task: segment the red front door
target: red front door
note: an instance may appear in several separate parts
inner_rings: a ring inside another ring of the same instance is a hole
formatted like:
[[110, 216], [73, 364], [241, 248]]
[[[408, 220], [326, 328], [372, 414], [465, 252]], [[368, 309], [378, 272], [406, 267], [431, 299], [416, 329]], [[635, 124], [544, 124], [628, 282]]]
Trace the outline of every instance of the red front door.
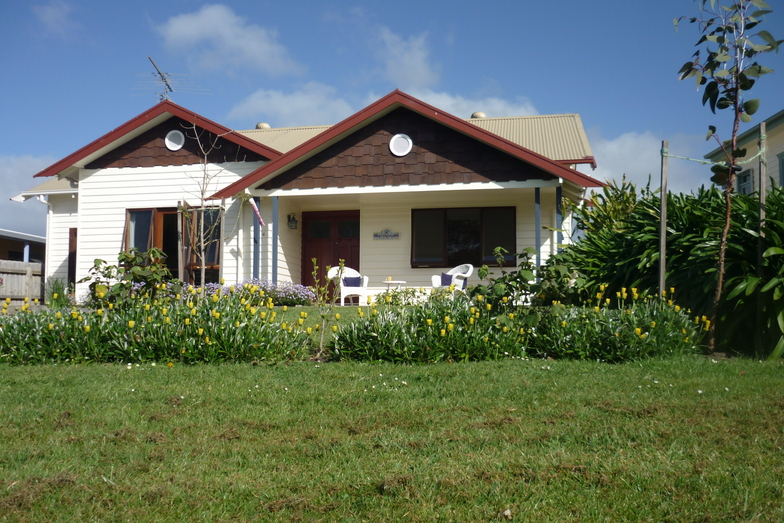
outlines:
[[319, 269], [318, 277], [322, 285], [325, 280], [327, 266], [335, 267], [339, 265], [339, 260], [343, 258], [345, 266], [361, 272], [359, 264], [359, 224], [360, 214], [358, 210], [353, 211], [303, 212], [302, 251], [303, 255], [302, 266], [302, 282], [309, 287], [315, 285], [312, 259], [316, 258]]

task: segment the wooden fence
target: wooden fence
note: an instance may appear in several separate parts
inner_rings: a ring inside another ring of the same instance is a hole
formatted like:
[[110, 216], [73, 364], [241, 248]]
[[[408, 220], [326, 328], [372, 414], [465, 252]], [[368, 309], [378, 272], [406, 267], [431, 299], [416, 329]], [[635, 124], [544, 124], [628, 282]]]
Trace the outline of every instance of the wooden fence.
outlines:
[[0, 260], [0, 301], [10, 297], [13, 302], [21, 302], [26, 296], [32, 300], [36, 298], [43, 299], [42, 272], [42, 265], [40, 262], [36, 263], [30, 263], [4, 260]]

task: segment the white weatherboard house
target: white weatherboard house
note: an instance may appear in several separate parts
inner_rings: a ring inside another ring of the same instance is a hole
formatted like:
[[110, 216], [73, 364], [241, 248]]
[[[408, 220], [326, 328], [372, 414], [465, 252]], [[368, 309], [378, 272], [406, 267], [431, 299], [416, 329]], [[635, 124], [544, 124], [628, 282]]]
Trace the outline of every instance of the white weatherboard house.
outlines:
[[370, 293], [383, 291], [388, 276], [414, 287], [431, 285], [431, 277], [461, 263], [494, 265], [493, 249], [499, 245], [513, 253], [532, 246], [539, 250], [542, 262], [564, 241], [561, 199], [581, 201], [587, 188], [604, 184], [574, 169], [578, 163], [596, 166], [578, 114], [500, 118], [458, 118], [396, 90], [334, 126], [271, 129], [265, 123], [250, 131], [233, 131], [166, 100], [37, 174], [49, 180], [19, 196], [25, 199], [40, 196], [48, 203], [46, 277], [77, 281], [86, 276], [96, 257], [114, 263], [121, 249], [157, 247], [166, 251], [171, 272], [185, 281], [200, 282], [191, 236], [204, 193], [210, 208], [205, 223], [217, 223], [214, 247], [208, 254], [207, 281], [238, 282], [252, 277], [274, 281], [313, 284], [311, 259], [316, 258], [320, 267], [337, 265], [339, 259], [369, 278]]
[[[784, 111], [783, 109], [765, 120], [765, 152], [766, 168], [764, 184], [767, 188], [784, 186]], [[756, 125], [738, 136], [738, 148], [743, 148], [747, 150], [745, 157], [740, 159], [741, 171], [736, 175], [735, 190], [742, 194], [750, 194], [759, 191], [760, 183], [759, 159], [760, 145], [760, 125]], [[727, 160], [723, 148], [719, 147], [704, 156], [714, 162]]]

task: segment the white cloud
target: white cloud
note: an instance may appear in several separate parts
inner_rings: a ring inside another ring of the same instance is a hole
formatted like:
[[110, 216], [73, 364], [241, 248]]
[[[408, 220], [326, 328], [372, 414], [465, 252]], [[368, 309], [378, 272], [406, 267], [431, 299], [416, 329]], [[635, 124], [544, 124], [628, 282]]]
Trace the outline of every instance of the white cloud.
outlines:
[[517, 97], [515, 101], [511, 101], [496, 97], [469, 98], [445, 92], [438, 92], [427, 89], [423, 90], [414, 90], [408, 93], [425, 102], [460, 118], [468, 118], [475, 112], [480, 111], [485, 113], [487, 117], [519, 116], [536, 115], [537, 111], [530, 101], [523, 97]]
[[[661, 181], [661, 153], [662, 139], [649, 132], [638, 133], [634, 132], [625, 133], [613, 139], [606, 139], [594, 130], [589, 130], [588, 135], [598, 166], [590, 175], [601, 180], [615, 179], [619, 183], [624, 174], [640, 188], [648, 183], [649, 175], [652, 190], [659, 189]], [[691, 192], [701, 185], [710, 185], [709, 167], [695, 162], [668, 157], [668, 189], [672, 192]], [[703, 143], [698, 137], [681, 135], [668, 140], [669, 154], [699, 159], [707, 152], [709, 148], [700, 148]]]
[[298, 90], [290, 93], [285, 93], [281, 91], [260, 89], [238, 104], [230, 111], [229, 118], [240, 120], [247, 120], [251, 118], [269, 123], [273, 127], [322, 125], [332, 125], [344, 119], [356, 111], [349, 102], [339, 97], [336, 88], [315, 82], [310, 82]]
[[33, 175], [55, 162], [54, 158], [26, 156], [12, 156], [0, 157], [0, 211], [0, 228], [45, 236], [45, 220], [47, 207], [36, 201], [31, 200], [21, 203], [9, 200], [14, 196], [43, 182], [42, 178], [34, 179]]
[[33, 12], [38, 19], [43, 25], [47, 31], [62, 38], [66, 37], [78, 28], [78, 24], [71, 19], [72, 6], [61, 0], [52, 0], [46, 5], [33, 6]]
[[290, 57], [286, 48], [278, 42], [277, 32], [248, 22], [243, 18], [236, 15], [232, 9], [223, 4], [206, 5], [196, 12], [174, 16], [158, 28], [159, 33], [163, 36], [165, 45], [170, 51], [185, 54], [194, 69], [209, 71], [255, 69], [274, 76], [302, 73], [303, 68]]
[[429, 50], [426, 39], [428, 35], [424, 34], [417, 37], [411, 36], [406, 40], [385, 27], [381, 27], [379, 35], [383, 47], [378, 52], [379, 57], [383, 63], [385, 77], [403, 91], [428, 88], [438, 83], [439, 76], [434, 65], [429, 62]]

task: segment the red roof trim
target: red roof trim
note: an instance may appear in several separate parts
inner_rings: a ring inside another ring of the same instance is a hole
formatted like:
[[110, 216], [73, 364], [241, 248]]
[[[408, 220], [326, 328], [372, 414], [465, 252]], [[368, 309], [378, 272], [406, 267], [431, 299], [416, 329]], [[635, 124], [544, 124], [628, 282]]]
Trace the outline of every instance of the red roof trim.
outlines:
[[212, 133], [222, 135], [228, 140], [272, 160], [280, 157], [282, 153], [252, 140], [242, 135], [232, 132], [232, 130], [203, 117], [168, 100], [164, 100], [156, 105], [117, 128], [38, 173], [33, 177], [43, 177], [54, 176], [83, 159], [161, 115], [167, 113], [197, 125]]
[[569, 168], [512, 142], [432, 106], [401, 91], [396, 90], [278, 158], [263, 166], [214, 194], [211, 198], [218, 199], [230, 197], [252, 185], [257, 183], [296, 160], [316, 152], [317, 148], [359, 125], [378, 116], [387, 109], [398, 107], [405, 107], [505, 152], [556, 176], [561, 177], [583, 187], [596, 187], [605, 186], [603, 182]]

